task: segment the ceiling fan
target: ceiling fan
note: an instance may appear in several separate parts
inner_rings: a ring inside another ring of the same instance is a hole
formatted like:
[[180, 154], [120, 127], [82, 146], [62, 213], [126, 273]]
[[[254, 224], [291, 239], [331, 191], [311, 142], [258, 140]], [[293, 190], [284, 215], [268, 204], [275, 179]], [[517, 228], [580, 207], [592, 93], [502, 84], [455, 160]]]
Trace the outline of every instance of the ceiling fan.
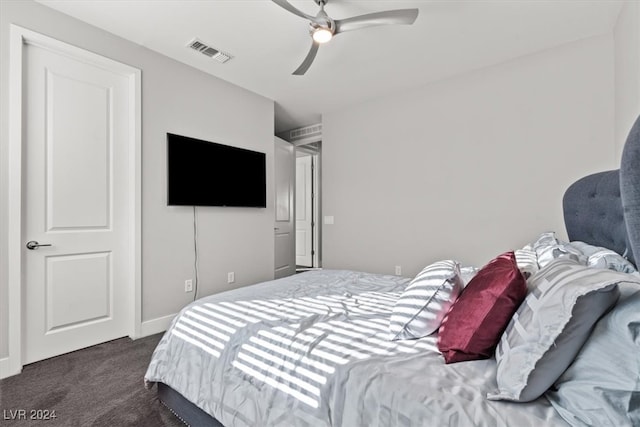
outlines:
[[316, 56], [320, 44], [328, 42], [334, 36], [341, 33], [373, 26], [392, 24], [401, 24], [408, 25], [413, 24], [418, 15], [419, 9], [402, 9], [385, 11], [366, 14], [344, 19], [333, 19], [326, 14], [324, 7], [328, 0], [313, 0], [320, 6], [320, 10], [316, 16], [309, 15], [299, 10], [286, 0], [271, 0], [275, 3], [290, 12], [294, 14], [310, 21], [310, 34], [313, 40], [311, 48], [301, 65], [292, 73], [295, 75], [304, 75], [314, 60]]

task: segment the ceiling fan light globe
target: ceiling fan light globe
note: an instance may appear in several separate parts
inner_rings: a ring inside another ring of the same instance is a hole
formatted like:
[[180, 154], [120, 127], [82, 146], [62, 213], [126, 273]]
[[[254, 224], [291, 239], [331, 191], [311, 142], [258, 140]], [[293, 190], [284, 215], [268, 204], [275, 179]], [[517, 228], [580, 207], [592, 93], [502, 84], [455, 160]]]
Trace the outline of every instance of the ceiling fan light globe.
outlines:
[[312, 37], [314, 41], [321, 44], [330, 41], [333, 36], [333, 34], [329, 29], [325, 28], [319, 28], [315, 30], [314, 30], [312, 34]]

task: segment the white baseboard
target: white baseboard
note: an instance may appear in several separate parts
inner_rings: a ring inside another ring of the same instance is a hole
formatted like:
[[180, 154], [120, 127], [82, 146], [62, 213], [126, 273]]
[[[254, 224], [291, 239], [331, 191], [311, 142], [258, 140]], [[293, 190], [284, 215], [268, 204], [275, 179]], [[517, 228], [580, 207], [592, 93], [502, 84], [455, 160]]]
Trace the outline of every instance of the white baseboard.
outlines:
[[[142, 322], [140, 329], [140, 338], [152, 335], [166, 331], [170, 325], [176, 314], [173, 314]], [[0, 380], [21, 373], [21, 366], [12, 366], [9, 357], [0, 358]]]
[[152, 335], [166, 331], [170, 325], [176, 314], [172, 314], [162, 317], [142, 322], [140, 329], [140, 338]]
[[9, 357], [0, 358], [0, 379], [3, 379], [21, 373], [21, 367], [12, 366]]

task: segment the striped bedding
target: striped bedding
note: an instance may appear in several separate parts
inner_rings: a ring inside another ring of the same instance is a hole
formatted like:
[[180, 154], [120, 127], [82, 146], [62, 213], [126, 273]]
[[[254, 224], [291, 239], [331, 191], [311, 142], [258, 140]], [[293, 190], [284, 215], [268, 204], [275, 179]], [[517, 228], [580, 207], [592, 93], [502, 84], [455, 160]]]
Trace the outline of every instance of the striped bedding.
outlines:
[[528, 404], [488, 401], [484, 396], [496, 388], [494, 359], [446, 365], [437, 350], [435, 335], [413, 340], [390, 341], [389, 318], [396, 301], [410, 280], [405, 278], [348, 271], [324, 271], [309, 272], [204, 298], [184, 308], [175, 319], [155, 351], [144, 379], [149, 388], [156, 382], [165, 383], [226, 426], [409, 426], [413, 425], [484, 426], [513, 426], [565, 425], [544, 397]]

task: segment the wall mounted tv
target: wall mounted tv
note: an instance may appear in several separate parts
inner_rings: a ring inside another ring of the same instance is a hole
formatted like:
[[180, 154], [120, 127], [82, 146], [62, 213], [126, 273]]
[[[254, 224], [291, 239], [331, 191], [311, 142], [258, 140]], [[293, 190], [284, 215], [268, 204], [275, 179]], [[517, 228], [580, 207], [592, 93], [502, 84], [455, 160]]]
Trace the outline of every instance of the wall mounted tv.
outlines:
[[190, 206], [262, 207], [266, 207], [266, 166], [265, 153], [258, 152], [173, 134], [167, 132], [168, 178], [168, 205]]

